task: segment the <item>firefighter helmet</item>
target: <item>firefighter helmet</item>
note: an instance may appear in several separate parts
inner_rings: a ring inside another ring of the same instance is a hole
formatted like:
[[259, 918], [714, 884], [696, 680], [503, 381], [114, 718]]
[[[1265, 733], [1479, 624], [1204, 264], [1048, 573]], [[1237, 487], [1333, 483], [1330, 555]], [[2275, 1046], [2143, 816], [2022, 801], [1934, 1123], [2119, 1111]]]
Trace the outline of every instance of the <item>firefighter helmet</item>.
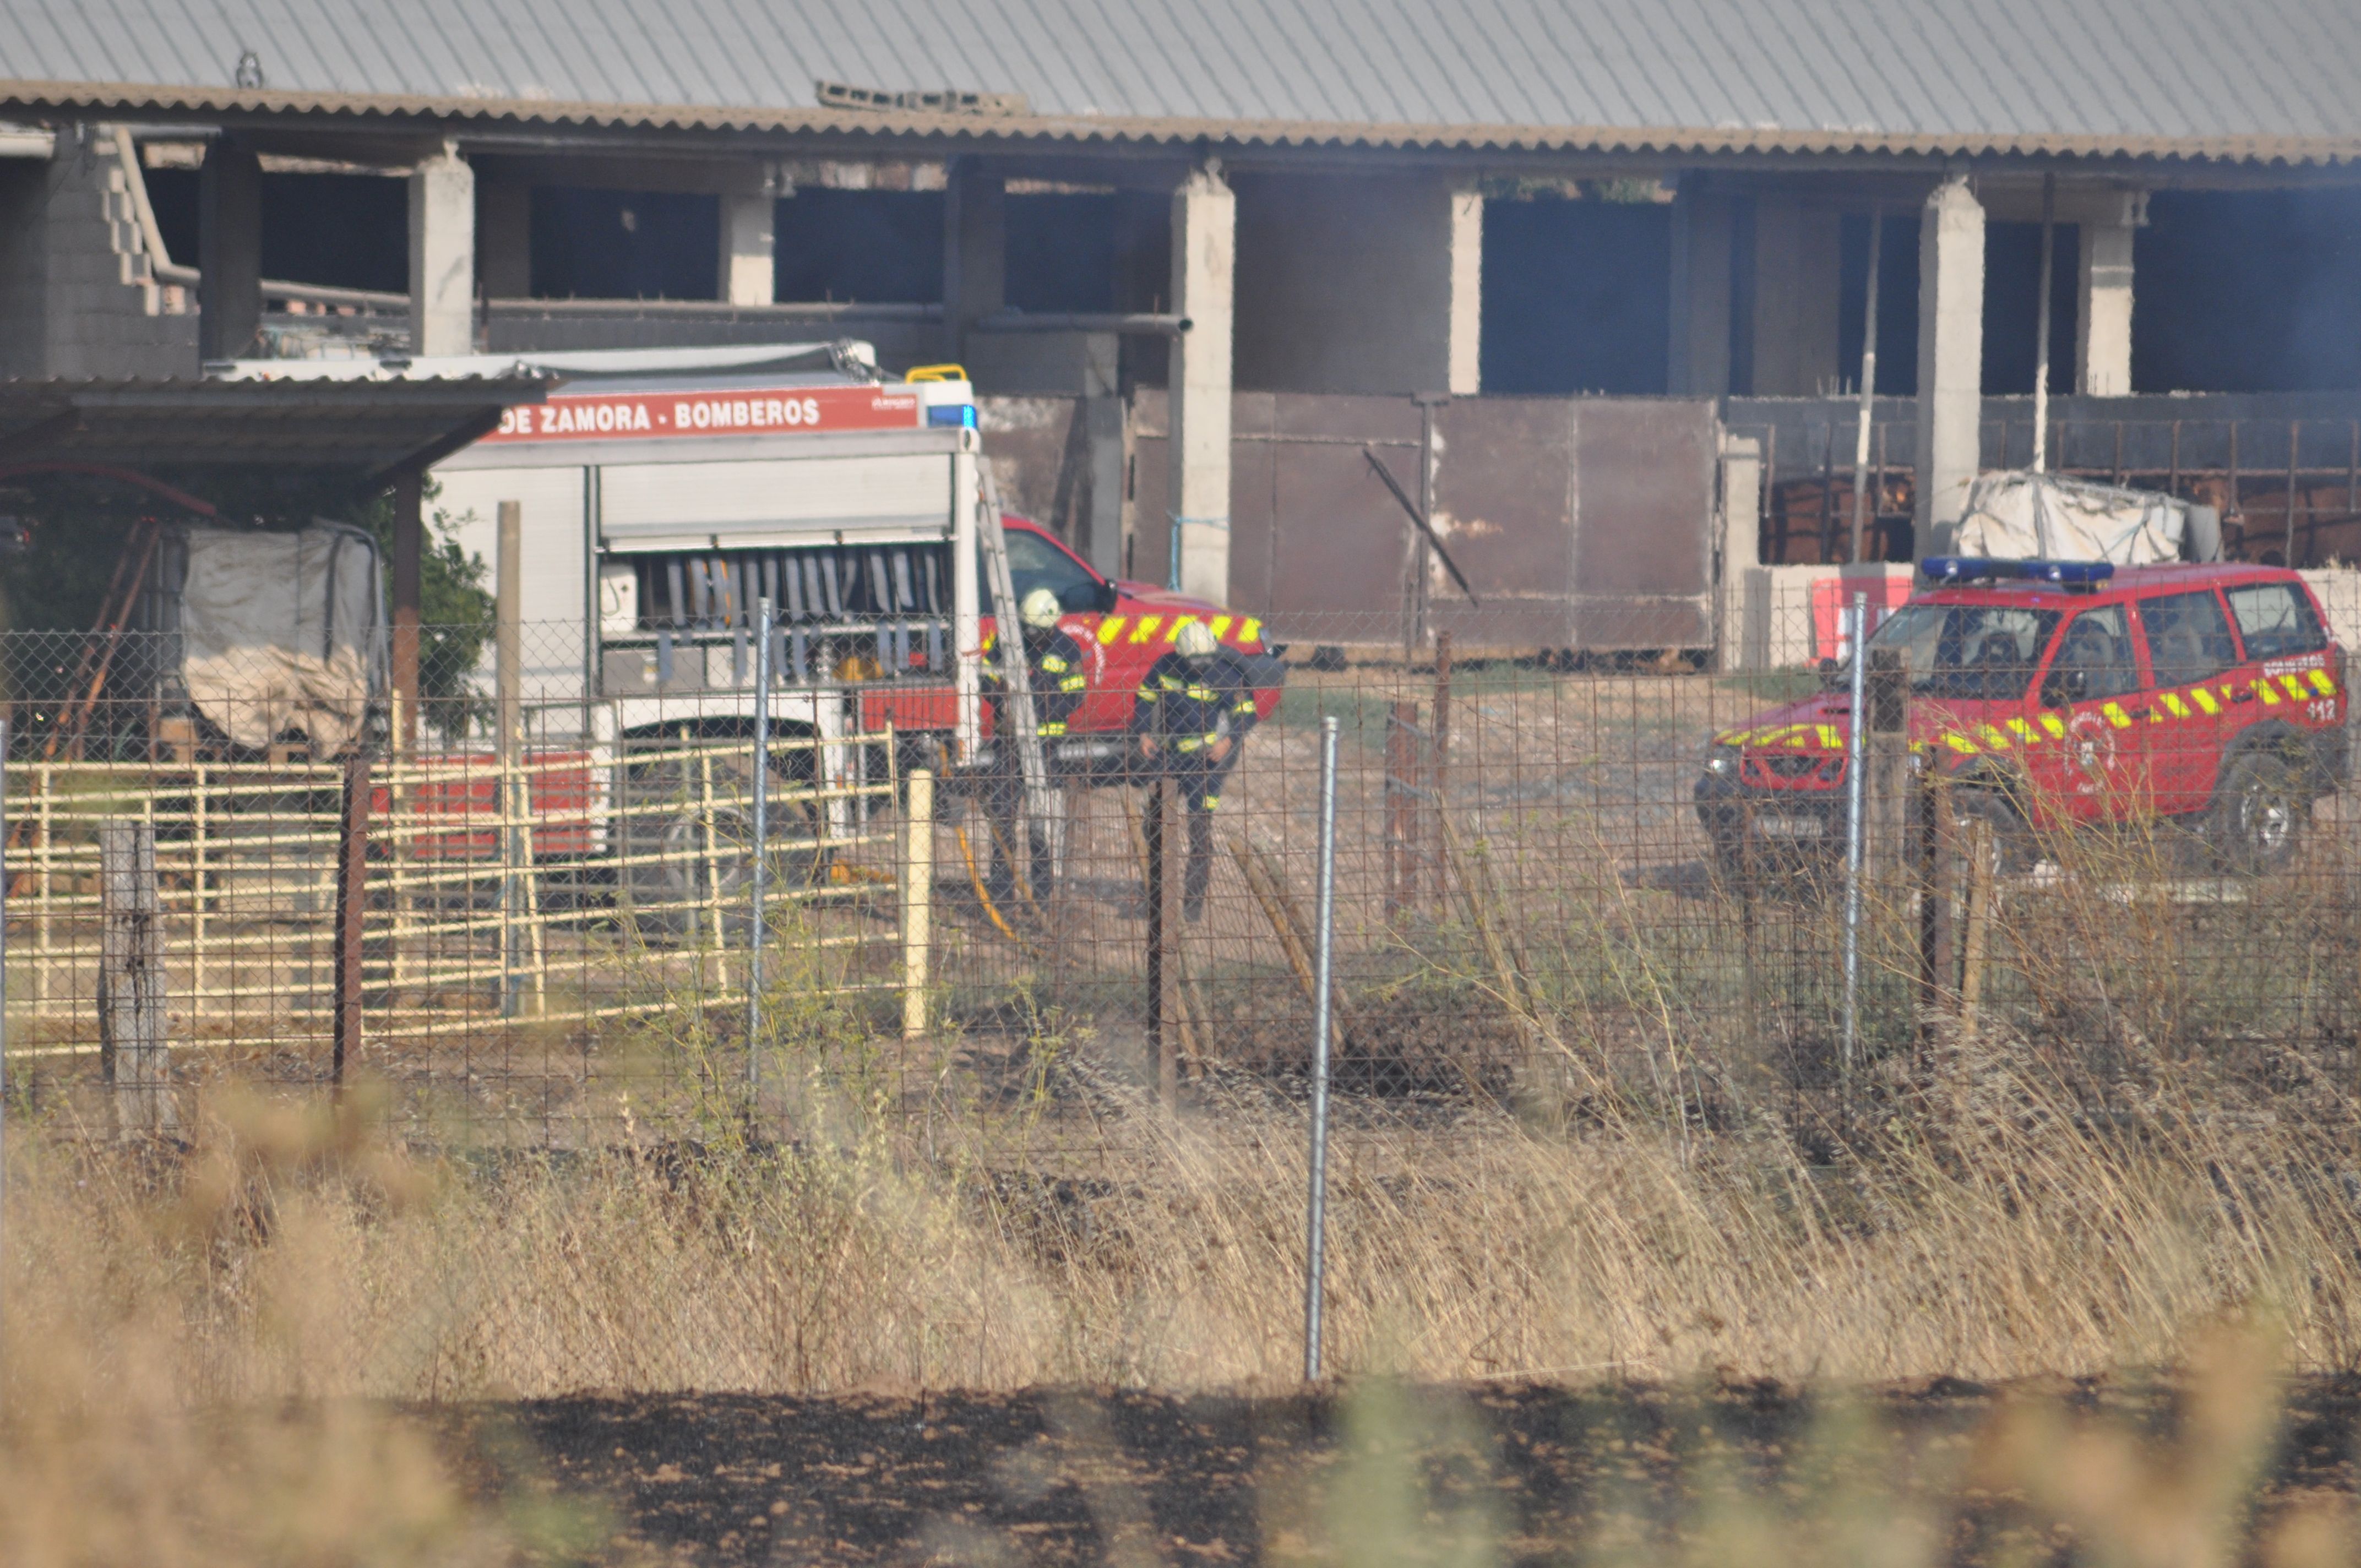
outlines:
[[1210, 628], [1202, 621], [1191, 620], [1180, 628], [1175, 638], [1175, 648], [1181, 657], [1192, 663], [1199, 663], [1213, 655], [1219, 644]]
[[1035, 588], [1022, 597], [1019, 608], [1020, 617], [1025, 626], [1038, 630], [1046, 630], [1056, 626], [1063, 609], [1054, 591], [1045, 587]]

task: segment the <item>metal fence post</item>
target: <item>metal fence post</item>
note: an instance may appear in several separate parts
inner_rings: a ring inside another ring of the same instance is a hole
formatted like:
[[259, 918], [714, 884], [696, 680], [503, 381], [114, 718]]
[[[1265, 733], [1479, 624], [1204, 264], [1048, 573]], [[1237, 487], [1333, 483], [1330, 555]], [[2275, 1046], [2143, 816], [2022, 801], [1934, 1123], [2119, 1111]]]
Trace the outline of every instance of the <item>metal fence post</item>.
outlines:
[[1857, 591], [1848, 612], [1848, 631], [1850, 652], [1850, 701], [1848, 725], [1846, 880], [1844, 906], [1842, 1036], [1839, 1067], [1840, 1109], [1849, 1119], [1852, 1095], [1852, 1080], [1858, 1041], [1860, 932], [1862, 897], [1863, 818], [1865, 739], [1868, 727], [1865, 700], [1867, 595]]
[[927, 1025], [933, 868], [934, 778], [929, 769], [916, 769], [910, 775], [907, 795], [906, 848], [902, 892], [903, 994], [902, 1033], [906, 1040], [923, 1037]]
[[1332, 714], [1322, 719], [1321, 808], [1315, 926], [1315, 979], [1312, 1085], [1310, 1140], [1304, 1350], [1305, 1381], [1316, 1381], [1321, 1375], [1323, 1308], [1324, 1290], [1324, 1245], [1331, 1002], [1333, 981], [1334, 849], [1338, 719]]
[[341, 1091], [348, 1061], [358, 1054], [362, 1027], [363, 956], [368, 829], [372, 785], [370, 760], [365, 748], [356, 745], [346, 761], [337, 847], [333, 969], [334, 991], [332, 1084]]
[[168, 985], [162, 964], [160, 903], [152, 825], [141, 820], [114, 819], [100, 824], [100, 884], [102, 928], [98, 1000], [103, 1069], [115, 1096], [117, 1128], [123, 1135], [164, 1133], [178, 1127], [172, 1095], [167, 1007]]
[[748, 1075], [750, 1096], [759, 1093], [763, 1003], [763, 951], [764, 944], [770, 744], [769, 701], [774, 603], [766, 596], [757, 602], [754, 660], [753, 746], [752, 795], [753, 854], [750, 894], [750, 942], [748, 959]]
[[525, 804], [520, 785], [522, 667], [521, 648], [522, 548], [521, 502], [502, 499], [497, 507], [495, 659], [497, 801], [501, 862], [500, 1013], [502, 1017], [515, 1017], [520, 999], [518, 918], [522, 912], [519, 852]]

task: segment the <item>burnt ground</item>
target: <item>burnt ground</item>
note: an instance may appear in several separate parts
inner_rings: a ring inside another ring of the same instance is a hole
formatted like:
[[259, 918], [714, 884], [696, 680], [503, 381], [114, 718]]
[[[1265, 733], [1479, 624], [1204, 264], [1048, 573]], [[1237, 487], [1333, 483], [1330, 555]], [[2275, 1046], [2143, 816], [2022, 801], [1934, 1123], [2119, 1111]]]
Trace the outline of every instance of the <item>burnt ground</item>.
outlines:
[[[2029, 1392], [2141, 1431], [2167, 1455], [2182, 1401], [2170, 1387], [2058, 1382], [2026, 1391], [1949, 1382], [1869, 1392], [1840, 1410], [1769, 1384], [1682, 1388], [1508, 1385], [1406, 1391], [1389, 1422], [1401, 1467], [1346, 1479], [1346, 1415], [1331, 1395], [1176, 1397], [1104, 1389], [825, 1398], [749, 1396], [589, 1397], [441, 1409], [429, 1415], [481, 1486], [595, 1498], [601, 1563], [1234, 1563], [1299, 1558], [1323, 1537], [1329, 1481], [1368, 1518], [1405, 1498], [1414, 1529], [1478, 1528], [1510, 1563], [1568, 1562], [1598, 1538], [1685, 1534], [1712, 1510], [1701, 1501], [1708, 1476], [1733, 1477], [1778, 1508], [1879, 1514], [1904, 1498], [1930, 1504], [1949, 1563], [2075, 1561], [2069, 1537], [2005, 1494], [1981, 1489], [1964, 1471], [2002, 1402]], [[2354, 1452], [2361, 1380], [2339, 1377], [2295, 1385], [2257, 1518], [2298, 1502], [2361, 1490]]]

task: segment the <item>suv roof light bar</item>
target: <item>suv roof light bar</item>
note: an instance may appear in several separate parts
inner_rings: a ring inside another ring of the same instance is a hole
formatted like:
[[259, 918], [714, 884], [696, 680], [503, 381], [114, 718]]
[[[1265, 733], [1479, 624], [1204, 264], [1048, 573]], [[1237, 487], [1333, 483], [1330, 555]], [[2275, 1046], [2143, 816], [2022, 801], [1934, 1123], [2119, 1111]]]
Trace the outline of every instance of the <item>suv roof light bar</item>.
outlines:
[[1928, 580], [1940, 583], [2007, 580], [2041, 582], [2065, 587], [2091, 587], [2112, 578], [2115, 567], [2109, 562], [2026, 560], [2005, 560], [1955, 556], [1932, 556], [1921, 561], [1920, 570]]

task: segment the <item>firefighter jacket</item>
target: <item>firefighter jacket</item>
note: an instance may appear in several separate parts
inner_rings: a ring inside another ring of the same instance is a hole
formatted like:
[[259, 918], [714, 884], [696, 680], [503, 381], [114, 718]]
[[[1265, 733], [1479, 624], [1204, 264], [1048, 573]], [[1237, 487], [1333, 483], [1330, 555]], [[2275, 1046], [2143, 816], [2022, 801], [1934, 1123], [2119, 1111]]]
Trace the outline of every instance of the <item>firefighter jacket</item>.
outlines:
[[1154, 735], [1182, 757], [1201, 752], [1225, 735], [1241, 740], [1258, 718], [1256, 696], [1242, 663], [1226, 649], [1221, 649], [1201, 665], [1193, 665], [1176, 652], [1166, 652], [1148, 671], [1137, 691], [1131, 728], [1135, 733]]
[[[1038, 733], [1046, 739], [1066, 736], [1070, 720], [1085, 696], [1086, 679], [1084, 656], [1078, 642], [1063, 630], [1037, 630], [1028, 627], [1024, 635]], [[984, 676], [987, 688], [996, 699], [1005, 684], [996, 668], [987, 664]]]

